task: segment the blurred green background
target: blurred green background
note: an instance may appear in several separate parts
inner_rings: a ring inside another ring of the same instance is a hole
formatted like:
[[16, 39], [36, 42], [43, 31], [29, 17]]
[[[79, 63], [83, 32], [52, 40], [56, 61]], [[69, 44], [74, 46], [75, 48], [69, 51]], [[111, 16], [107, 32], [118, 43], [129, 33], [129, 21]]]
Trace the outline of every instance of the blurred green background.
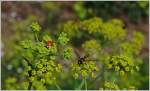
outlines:
[[[23, 2], [25, 1], [19, 2], [3, 1], [1, 4], [1, 8], [2, 12], [1, 17], [2, 22], [1, 29], [2, 39], [1, 44], [2, 48], [1, 57], [2, 55], [1, 64], [1, 69], [2, 89], [8, 89], [8, 84], [11, 85], [11, 89], [15, 88], [15, 84], [13, 83], [19, 83], [24, 79], [26, 78], [22, 77], [21, 72], [23, 71], [21, 59], [18, 55], [19, 53], [18, 48], [18, 44], [21, 40], [33, 38], [28, 29], [28, 27], [32, 21], [38, 21], [42, 27], [42, 32], [47, 32], [53, 34], [57, 32], [58, 32], [57, 29], [58, 25], [66, 21], [71, 20], [77, 20], [75, 21], [82, 20], [80, 21], [96, 16], [101, 18], [105, 21], [115, 18], [121, 19], [125, 25], [124, 27], [128, 30], [129, 33], [134, 30], [141, 31], [144, 35], [144, 45], [141, 50], [140, 55], [144, 60], [143, 61], [143, 65], [141, 65], [140, 75], [133, 76], [140, 80], [140, 83], [137, 83], [138, 89], [148, 89], [149, 87], [149, 78], [148, 74], [149, 70], [149, 55], [148, 51], [149, 49], [148, 45], [149, 24], [148, 20], [149, 14], [149, 2], [147, 1], [136, 1], [132, 2], [126, 1], [123, 2], [119, 1], [100, 1], [72, 2], [45, 2], [39, 1], [35, 2], [29, 1], [31, 2]], [[62, 84], [63, 89], [72, 89], [74, 86], [74, 84], [78, 84], [78, 81], [74, 82], [74, 80], [61, 80], [60, 83], [64, 83], [64, 81], [68, 84]], [[21, 90], [24, 85], [24, 84], [20, 84], [22, 85]], [[56, 89], [53, 87], [51, 87], [51, 89]], [[93, 88], [93, 86], [91, 85], [92, 86], [88, 88]], [[97, 85], [98, 84], [93, 84], [93, 85]], [[19, 80], [15, 80], [19, 78]], [[76, 41], [72, 41], [75, 42], [76, 44]]]

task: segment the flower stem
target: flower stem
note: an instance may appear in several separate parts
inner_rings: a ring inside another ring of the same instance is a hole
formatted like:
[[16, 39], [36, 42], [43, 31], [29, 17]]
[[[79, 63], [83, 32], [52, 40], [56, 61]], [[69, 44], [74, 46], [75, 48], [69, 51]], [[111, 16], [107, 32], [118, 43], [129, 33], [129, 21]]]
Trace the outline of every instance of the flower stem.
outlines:
[[81, 90], [81, 89], [83, 86], [85, 82], [83, 78], [82, 81], [78, 88], [77, 89], [77, 90]]
[[[29, 80], [28, 90], [31, 90], [32, 86], [32, 82], [30, 81]], [[31, 71], [28, 71], [28, 74], [30, 78], [31, 76]]]
[[85, 77], [84, 80], [85, 88], [87, 91], [87, 82]]
[[28, 89], [29, 90], [31, 90], [32, 84], [32, 82], [29, 82]]
[[36, 41], [38, 42], [39, 40], [38, 39], [38, 35], [35, 31], [34, 33], [34, 36]]
[[55, 82], [55, 86], [56, 86], [58, 90], [61, 90], [60, 86]]

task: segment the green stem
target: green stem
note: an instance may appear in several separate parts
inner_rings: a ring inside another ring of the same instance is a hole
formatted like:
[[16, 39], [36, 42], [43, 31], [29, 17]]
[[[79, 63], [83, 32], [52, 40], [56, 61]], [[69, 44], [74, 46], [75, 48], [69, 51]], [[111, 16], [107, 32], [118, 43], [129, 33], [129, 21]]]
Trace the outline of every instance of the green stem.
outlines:
[[29, 82], [28, 89], [29, 90], [31, 90], [32, 86], [32, 82]]
[[84, 80], [85, 88], [87, 91], [87, 82], [85, 77]]
[[55, 86], [56, 86], [58, 90], [61, 90], [60, 86], [55, 82]]
[[83, 86], [85, 82], [83, 78], [82, 81], [78, 88], [77, 89], [77, 90], [81, 90], [81, 89]]
[[38, 43], [39, 39], [38, 41], [38, 36], [36, 32], [34, 32], [35, 39]]
[[105, 77], [105, 65], [103, 63], [103, 70], [102, 68], [103, 72], [103, 77], [102, 75], [103, 82], [102, 80], [103, 83], [102, 84], [104, 87]]

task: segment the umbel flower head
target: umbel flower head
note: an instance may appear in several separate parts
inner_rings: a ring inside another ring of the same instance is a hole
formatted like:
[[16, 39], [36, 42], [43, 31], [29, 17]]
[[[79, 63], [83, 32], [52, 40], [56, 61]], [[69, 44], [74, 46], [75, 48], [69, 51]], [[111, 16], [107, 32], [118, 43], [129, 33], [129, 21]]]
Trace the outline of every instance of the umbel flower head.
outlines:
[[86, 62], [80, 65], [76, 63], [71, 64], [71, 68], [73, 75], [74, 78], [76, 79], [80, 77], [85, 78], [90, 77], [95, 78], [96, 76], [96, 72], [99, 71], [99, 70], [94, 61], [90, 61], [86, 60]]
[[125, 28], [124, 30], [123, 28], [123, 24], [121, 20], [115, 19], [112, 20], [107, 22], [103, 22], [101, 18], [95, 17], [87, 20], [85, 20], [80, 24], [82, 24], [83, 30], [87, 31], [89, 34], [98, 34], [103, 36], [104, 38], [104, 39], [112, 41], [112, 42], [119, 39], [124, 39], [124, 38], [126, 34]]
[[105, 81], [104, 86], [104, 88], [102, 89], [109, 90], [118, 90], [119, 88], [119, 86], [113, 82], [107, 81]]
[[135, 70], [139, 70], [139, 67], [134, 65], [133, 61], [129, 58], [123, 55], [119, 56], [113, 56], [108, 58], [107, 68], [109, 69], [116, 70], [114, 71], [119, 72], [119, 74], [123, 76], [124, 75], [129, 72], [133, 73]]
[[99, 56], [99, 52], [101, 51], [101, 46], [96, 40], [92, 39], [87, 41], [83, 44], [82, 45], [82, 46], [84, 50], [87, 55], [92, 55], [94, 57], [95, 55], [95, 57]]
[[142, 33], [138, 32], [133, 32], [133, 34], [132, 39], [127, 42], [122, 43], [120, 46], [121, 52], [125, 54], [131, 55], [136, 54], [136, 55], [139, 54], [140, 51], [142, 47], [144, 40], [144, 35], [143, 37]]
[[100, 31], [101, 27], [103, 24], [103, 22], [101, 18], [95, 17], [87, 20], [85, 20], [81, 23], [82, 25], [84, 30], [87, 31], [89, 32], [87, 33], [93, 34], [94, 33], [98, 33]]
[[74, 37], [78, 36], [79, 30], [79, 23], [77, 22], [71, 21], [69, 21], [65, 23], [60, 25], [60, 30], [65, 31], [63, 32], [68, 33], [66, 34], [70, 37]]
[[59, 45], [65, 45], [69, 42], [69, 38], [68, 38], [66, 33], [62, 32], [62, 34], [61, 32], [58, 38], [58, 42], [61, 44]]
[[41, 59], [39, 61], [38, 59], [36, 63], [31, 65], [32, 66], [28, 66], [28, 69], [26, 71], [31, 73], [26, 75], [29, 76], [29, 81], [32, 82], [37, 81], [41, 81], [43, 83], [50, 84], [54, 81], [56, 80], [57, 74], [61, 72], [62, 71], [62, 67], [61, 64], [57, 64], [53, 62], [55, 61], [51, 60]]
[[[34, 55], [37, 57], [42, 57], [46, 56], [50, 54], [55, 54], [57, 51], [57, 47], [55, 43], [51, 46], [47, 48], [46, 45], [46, 43], [42, 42], [33, 43], [31, 40], [26, 40], [24, 41], [21, 42], [22, 47], [26, 50], [23, 50], [26, 52], [23, 53], [24, 57], [28, 58], [28, 55], [30, 59], [31, 57], [32, 56]], [[34, 54], [38, 54], [36, 55]]]
[[[105, 81], [104, 84], [103, 88], [99, 88], [99, 90], [118, 90], [122, 88], [120, 87], [119, 86], [119, 85], [114, 82], [110, 81]], [[123, 88], [125, 90], [135, 90], [135, 87], [131, 85], [131, 86]]]
[[68, 59], [67, 60], [71, 58], [73, 54], [73, 49], [69, 47], [64, 50], [63, 55], [64, 59]]
[[41, 29], [40, 25], [36, 22], [33, 22], [30, 26], [30, 27], [33, 32], [37, 32], [41, 30]]

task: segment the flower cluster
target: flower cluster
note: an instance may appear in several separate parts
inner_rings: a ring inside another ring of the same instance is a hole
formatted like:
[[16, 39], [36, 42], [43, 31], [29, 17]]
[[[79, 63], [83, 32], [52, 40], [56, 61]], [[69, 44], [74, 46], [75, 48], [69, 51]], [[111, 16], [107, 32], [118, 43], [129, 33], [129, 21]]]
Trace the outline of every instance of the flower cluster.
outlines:
[[23, 47], [23, 48], [27, 49], [32, 47], [32, 45], [33, 45], [31, 40], [24, 40], [26, 41], [22, 41], [21, 44]]
[[71, 21], [69, 21], [65, 23], [60, 25], [60, 30], [61, 30], [68, 34], [69, 37], [73, 37], [78, 36], [77, 33], [78, 35], [79, 29], [79, 24], [77, 22]]
[[26, 41], [22, 41], [21, 43], [26, 52], [22, 54], [27, 58], [32, 59], [34, 54], [39, 54], [34, 56], [38, 57], [37, 58], [46, 56], [51, 54], [55, 54], [57, 52], [57, 48], [56, 44], [52, 44], [54, 45], [48, 48], [46, 48], [46, 44], [44, 42], [32, 43], [31, 40], [24, 40]]
[[69, 41], [69, 38], [68, 38], [66, 33], [62, 32], [62, 34], [61, 32], [58, 38], [58, 42], [62, 45], [66, 45]]
[[[35, 41], [31, 40], [26, 40], [21, 42], [22, 47], [20, 54], [24, 60], [25, 61], [23, 70], [25, 71], [21, 72], [28, 78], [24, 80], [26, 81], [27, 86], [23, 87], [26, 89], [39, 89], [37, 90], [44, 89], [48, 89], [49, 85], [53, 85], [54, 84], [58, 86], [57, 82], [58, 78], [62, 71], [62, 65], [57, 62], [62, 62], [62, 59], [68, 60], [74, 60], [73, 57], [73, 51], [72, 47], [69, 46], [71, 45], [67, 45], [70, 40], [69, 38], [77, 37], [77, 35], [81, 33], [81, 36], [86, 39], [80, 40], [79, 38], [80, 43], [83, 43], [82, 46], [84, 57], [81, 57], [82, 53], [81, 54], [78, 50], [74, 50], [77, 57], [79, 57], [78, 62], [74, 63], [72, 62], [74, 61], [67, 62], [72, 64], [71, 65], [71, 70], [72, 74], [75, 79], [79, 79], [81, 78], [84, 82], [83, 84], [83, 81], [79, 87], [81, 89], [84, 83], [87, 90], [87, 85], [86, 78], [94, 78], [92, 79], [98, 78], [97, 76], [97, 72], [98, 72], [103, 75], [108, 73], [104, 72], [109, 69], [113, 71], [114, 71], [116, 77], [116, 73], [122, 76], [126, 75], [128, 73], [132, 73], [136, 70], [139, 70], [139, 67], [134, 63], [133, 59], [135, 60], [133, 55], [138, 54], [142, 46], [141, 44], [143, 43], [143, 38], [142, 34], [138, 32], [134, 32], [133, 35], [132, 39], [126, 42], [122, 43], [117, 43], [120, 42], [124, 39], [125, 39], [126, 33], [125, 29], [123, 29], [123, 22], [117, 19], [114, 19], [107, 22], [102, 22], [104, 21], [100, 18], [96, 17], [90, 19], [78, 22], [76, 22], [70, 21], [66, 23], [61, 27], [64, 32], [61, 32], [58, 37], [51, 35], [51, 36], [47, 34], [40, 34], [41, 27], [36, 23], [32, 23], [30, 27], [33, 32], [34, 30], [35, 36]], [[106, 41], [109, 40], [108, 42], [114, 42], [119, 44], [120, 47], [119, 52], [121, 55], [117, 56], [117, 55], [109, 57], [109, 55], [111, 55], [116, 54], [116, 50], [114, 50], [112, 45], [111, 52], [107, 51], [107, 45], [105, 48], [105, 41]], [[109, 82], [105, 81], [103, 89], [118, 90], [121, 86], [120, 87], [116, 84], [108, 81]], [[104, 70], [100, 73], [99, 68], [96, 64], [100, 62], [96, 60], [102, 60], [100, 65], [102, 65], [101, 67], [104, 67]], [[9, 78], [10, 81], [6, 82], [9, 84], [17, 83], [16, 79], [12, 79], [12, 82]], [[8, 86], [7, 88], [14, 88], [9, 85]], [[103, 65], [103, 60], [107, 63]], [[111, 73], [106, 76], [108, 77], [111, 76]], [[107, 70], [105, 70], [106, 65], [107, 66]], [[121, 40], [121, 41], [118, 41], [118, 39]], [[78, 9], [77, 5], [76, 8]], [[55, 60], [58, 59], [58, 61]], [[84, 31], [79, 31], [82, 30]], [[77, 46], [72, 46], [75, 47]], [[105, 50], [106, 47], [106, 52]], [[121, 54], [120, 52], [121, 49]]]
[[33, 22], [30, 26], [30, 27], [33, 32], [37, 32], [41, 30], [41, 29], [40, 25], [36, 22]]
[[89, 32], [90, 34], [97, 33], [101, 30], [102, 25], [103, 27], [103, 22], [101, 18], [95, 17], [87, 20], [85, 20], [81, 23], [84, 30]]
[[143, 43], [144, 43], [144, 36], [139, 32], [134, 32], [133, 34], [133, 38], [131, 39], [132, 47], [131, 45], [132, 49], [136, 49], [134, 50], [136, 54], [138, 54], [141, 48]]
[[104, 87], [103, 89], [108, 90], [118, 90], [119, 88], [120, 87], [116, 84], [112, 82], [106, 81], [105, 80]]
[[80, 77], [86, 78], [89, 77], [95, 78], [96, 76], [96, 72], [99, 71], [99, 70], [94, 61], [90, 61], [86, 60], [86, 62], [80, 65], [78, 64], [73, 64], [75, 63], [71, 64], [71, 68], [73, 73], [73, 77], [76, 79]]
[[63, 55], [64, 59], [68, 59], [67, 60], [71, 58], [73, 54], [71, 53], [73, 53], [73, 49], [69, 47], [65, 49], [63, 53]]
[[117, 40], [121, 40], [124, 39], [125, 35], [126, 37], [126, 31], [127, 30], [123, 29], [123, 22], [121, 20], [117, 19], [112, 19], [111, 21], [105, 22], [100, 18], [96, 17], [93, 17], [95, 18], [91, 18], [83, 21], [78, 22], [70, 21], [66, 22], [68, 23], [63, 24], [61, 28], [63, 28], [63, 31], [67, 32], [70, 37], [77, 36], [81, 36], [81, 31], [79, 34], [79, 30], [83, 30], [88, 32], [90, 34], [97, 35], [97, 34], [102, 36], [107, 40], [113, 41]]
[[9, 90], [14, 90], [14, 89], [18, 90], [23, 89], [21, 90], [26, 90], [28, 85], [28, 82], [26, 81], [21, 82], [19, 85], [19, 87], [17, 83], [18, 83], [18, 79], [17, 79], [14, 77], [10, 77], [5, 80], [5, 85], [6, 83], [5, 88], [7, 88]]
[[118, 20], [119, 19], [114, 19], [110, 21], [106, 22], [103, 22], [102, 19], [95, 17], [93, 18], [92, 18], [88, 20], [83, 21], [82, 23], [83, 29], [87, 31], [91, 34], [97, 33], [103, 36], [105, 39], [115, 41], [113, 40], [119, 39], [123, 39], [125, 37], [126, 33], [127, 32], [123, 29], [123, 25], [122, 21]]
[[52, 40], [50, 36], [48, 35], [44, 35], [43, 37], [43, 41], [46, 42]]
[[121, 89], [126, 90], [135, 90], [135, 87], [134, 86], [130, 86], [126, 88], [127, 87], [123, 88], [119, 88], [122, 86], [119, 87], [119, 85], [113, 82], [109, 81], [105, 81], [104, 84], [103, 88], [99, 88], [99, 90], [117, 90]]
[[139, 53], [141, 48], [142, 48], [142, 45], [144, 41], [144, 39], [143, 35], [139, 32], [134, 32], [133, 35], [132, 39], [127, 42], [125, 42], [120, 45], [121, 51], [123, 53], [131, 55], [134, 54], [138, 54]]
[[16, 78], [12, 77], [8, 78], [6, 81], [5, 79], [5, 84], [7, 84], [5, 87], [9, 89], [15, 89], [15, 86], [14, 86], [17, 80]]
[[[61, 32], [57, 40], [57, 41], [53, 39], [48, 35], [44, 35], [40, 38], [43, 40], [39, 41], [41, 40], [34, 41], [30, 40], [26, 40], [21, 42], [21, 46], [23, 47], [21, 55], [22, 55], [25, 61], [24, 65], [25, 69], [26, 70], [22, 73], [25, 75], [26, 75], [29, 83], [28, 88], [29, 89], [35, 88], [36, 89], [47, 89], [46, 84], [49, 85], [53, 83], [56, 83], [56, 79], [58, 75], [62, 70], [62, 68], [61, 64], [57, 63], [56, 62], [56, 56], [58, 49], [59, 49], [57, 45], [59, 43], [62, 46], [59, 46], [64, 48], [63, 57], [65, 59], [70, 59], [72, 56], [72, 48], [64, 46], [65, 45], [68, 43], [69, 39], [68, 37], [67, 39], [67, 34], [63, 32]], [[39, 30], [39, 28], [40, 26], [36, 23], [32, 23], [31, 28], [32, 29], [35, 31]], [[35, 36], [36, 38], [40, 36]], [[35, 34], [37, 33], [35, 32], [34, 32]], [[37, 31], [39, 32], [41, 31]]]
[[28, 66], [28, 70], [27, 71], [32, 73], [26, 75], [30, 76], [29, 77], [29, 81], [32, 82], [37, 80], [42, 82], [43, 83], [51, 84], [56, 78], [54, 75], [56, 75], [56, 74], [61, 72], [62, 68], [61, 64], [55, 64], [53, 60], [52, 60], [40, 59], [42, 60], [37, 60], [37, 62], [36, 63], [31, 65], [32, 66]]
[[108, 64], [107, 65], [108, 69], [112, 69], [116, 71], [116, 72], [120, 72], [118, 73], [123, 76], [123, 74], [124, 76], [126, 72], [131, 72], [131, 73], [135, 71], [135, 70], [139, 70], [139, 67], [134, 65], [133, 61], [129, 58], [125, 56], [121, 55], [123, 56], [113, 56], [109, 58], [108, 59]]
[[[92, 40], [87, 41], [83, 44], [82, 45], [82, 46], [86, 54], [89, 55], [96, 56], [97, 57], [98, 56], [100, 51], [101, 51], [101, 47], [99, 43], [95, 40], [94, 39]], [[96, 50], [95, 51], [95, 49], [96, 49]]]
[[114, 19], [110, 21], [105, 23], [104, 24], [100, 32], [104, 37], [105, 39], [109, 40], [114, 41], [118, 39], [120, 40], [124, 38], [126, 34], [126, 32], [123, 28], [123, 26], [122, 21], [115, 19]]
[[[104, 22], [99, 18], [93, 18], [89, 20], [86, 21], [88, 21], [92, 24], [87, 24], [88, 26], [89, 27], [93, 25], [94, 27], [95, 28], [91, 27], [91, 29], [89, 28], [88, 27], [89, 33], [92, 33], [92, 31], [99, 33], [103, 35], [105, 39], [112, 40], [119, 39], [120, 38], [124, 38], [125, 34], [125, 30], [121, 27], [123, 27], [123, 25], [122, 21], [115, 19], [114, 19], [110, 21], [105, 23], [106, 22]], [[93, 19], [93, 23], [92, 21]]]

